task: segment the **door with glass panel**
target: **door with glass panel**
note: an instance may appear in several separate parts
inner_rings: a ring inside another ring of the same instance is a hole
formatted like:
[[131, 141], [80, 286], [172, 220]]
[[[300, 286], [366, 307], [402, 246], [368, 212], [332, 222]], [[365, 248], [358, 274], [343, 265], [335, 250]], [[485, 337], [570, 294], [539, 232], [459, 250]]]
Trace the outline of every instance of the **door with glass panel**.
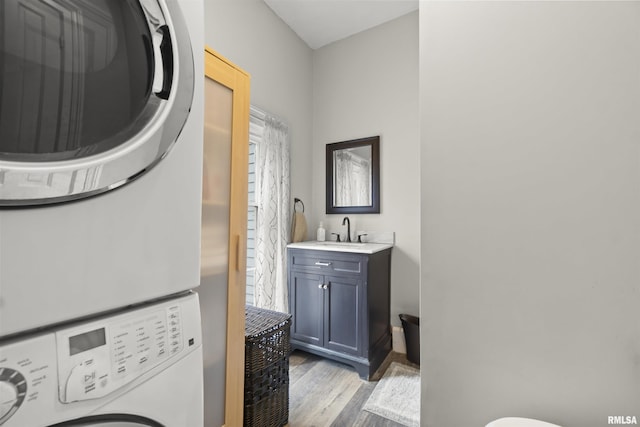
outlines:
[[243, 425], [244, 336], [247, 217], [248, 179], [249, 75], [207, 47], [205, 57], [205, 120], [203, 158], [201, 284], [199, 288], [203, 325], [204, 376], [205, 398], [205, 425]]

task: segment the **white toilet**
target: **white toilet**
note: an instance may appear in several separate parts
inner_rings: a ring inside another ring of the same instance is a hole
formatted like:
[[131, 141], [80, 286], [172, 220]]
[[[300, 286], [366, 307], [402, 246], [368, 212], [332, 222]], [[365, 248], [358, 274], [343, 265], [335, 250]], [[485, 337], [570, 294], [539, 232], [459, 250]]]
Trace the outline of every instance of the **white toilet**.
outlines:
[[486, 427], [560, 427], [560, 426], [542, 421], [527, 418], [511, 417], [505, 417], [493, 421], [486, 425]]

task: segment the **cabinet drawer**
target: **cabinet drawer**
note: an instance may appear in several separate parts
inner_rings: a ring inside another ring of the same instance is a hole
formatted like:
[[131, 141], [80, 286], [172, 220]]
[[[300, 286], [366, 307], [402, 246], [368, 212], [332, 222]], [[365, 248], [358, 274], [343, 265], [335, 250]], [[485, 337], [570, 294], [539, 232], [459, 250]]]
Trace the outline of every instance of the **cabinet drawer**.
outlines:
[[338, 254], [334, 252], [326, 251], [304, 250], [290, 250], [290, 268], [305, 271], [310, 271], [319, 272], [324, 274], [334, 272], [360, 274], [364, 270], [365, 257], [359, 255], [343, 253]]

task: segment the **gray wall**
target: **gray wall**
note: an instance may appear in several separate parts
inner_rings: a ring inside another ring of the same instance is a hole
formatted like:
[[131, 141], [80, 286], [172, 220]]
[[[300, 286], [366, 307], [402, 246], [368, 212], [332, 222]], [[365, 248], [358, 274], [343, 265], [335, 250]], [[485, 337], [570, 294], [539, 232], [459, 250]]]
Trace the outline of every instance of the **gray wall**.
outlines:
[[309, 172], [312, 166], [310, 151], [312, 135], [312, 51], [262, 0], [205, 0], [205, 43], [233, 62], [251, 75], [251, 104], [278, 116], [288, 123], [290, 130], [291, 154], [291, 197], [300, 197], [307, 207], [312, 210], [310, 205], [312, 184]]
[[422, 2], [420, 14], [420, 49], [422, 194], [421, 291], [422, 333], [422, 425], [430, 427], [481, 427], [494, 418], [513, 415], [538, 418], [569, 427], [606, 426], [608, 415], [640, 416], [640, 2]]
[[329, 238], [329, 231], [347, 231], [341, 225], [344, 215], [325, 215], [325, 145], [329, 143], [377, 135], [381, 136], [381, 214], [350, 215], [352, 230], [396, 232], [396, 243], [392, 257], [391, 319], [393, 324], [400, 325], [398, 314], [402, 312], [419, 315], [419, 244], [420, 240], [419, 193], [420, 166], [419, 159], [418, 70], [418, 13], [414, 12], [387, 23], [316, 50], [313, 54], [313, 200], [314, 211], [308, 223], [314, 234], [319, 222], [323, 221]]

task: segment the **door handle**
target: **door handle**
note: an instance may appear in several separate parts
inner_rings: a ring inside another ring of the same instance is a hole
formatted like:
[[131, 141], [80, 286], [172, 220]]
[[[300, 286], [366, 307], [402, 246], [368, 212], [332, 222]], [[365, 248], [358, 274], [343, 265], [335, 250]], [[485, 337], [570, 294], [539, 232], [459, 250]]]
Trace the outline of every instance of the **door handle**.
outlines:
[[236, 234], [235, 237], [235, 263], [236, 271], [240, 272], [240, 257], [241, 251], [240, 242], [240, 235]]
[[141, 0], [141, 4], [149, 31], [151, 35], [151, 40], [144, 39], [145, 46], [147, 50], [147, 59], [153, 64], [153, 68], [150, 72], [151, 84], [151, 89], [157, 97], [167, 100], [170, 94], [172, 86], [174, 71], [174, 60], [173, 43], [170, 30], [158, 5], [157, 2], [149, 0]]
[[157, 71], [155, 72], [161, 79], [161, 86], [154, 87], [156, 96], [162, 99], [168, 99], [170, 94], [173, 78], [174, 68], [173, 55], [173, 51], [170, 31], [168, 25], [164, 25], [157, 29], [158, 33], [158, 37], [153, 37], [156, 58], [159, 56], [161, 59], [161, 63], [156, 59], [156, 67], [161, 66], [161, 72]]

